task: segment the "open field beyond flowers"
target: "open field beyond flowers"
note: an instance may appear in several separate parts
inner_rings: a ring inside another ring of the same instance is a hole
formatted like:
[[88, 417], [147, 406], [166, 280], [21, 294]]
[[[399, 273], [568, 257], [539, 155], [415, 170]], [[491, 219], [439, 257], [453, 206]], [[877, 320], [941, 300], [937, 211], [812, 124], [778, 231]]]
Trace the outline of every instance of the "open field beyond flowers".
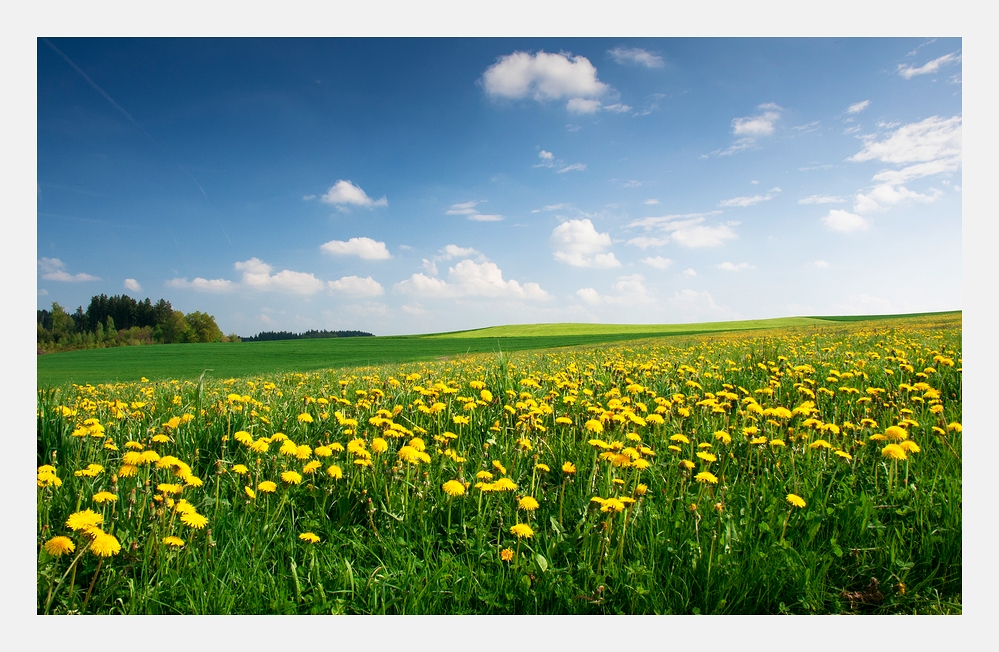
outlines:
[[962, 435], [961, 318], [960, 314], [682, 337], [534, 352], [470, 354], [439, 361], [239, 377], [145, 381], [39, 389], [37, 424], [38, 613], [217, 614], [319, 613], [416, 614], [961, 613], [962, 588]]

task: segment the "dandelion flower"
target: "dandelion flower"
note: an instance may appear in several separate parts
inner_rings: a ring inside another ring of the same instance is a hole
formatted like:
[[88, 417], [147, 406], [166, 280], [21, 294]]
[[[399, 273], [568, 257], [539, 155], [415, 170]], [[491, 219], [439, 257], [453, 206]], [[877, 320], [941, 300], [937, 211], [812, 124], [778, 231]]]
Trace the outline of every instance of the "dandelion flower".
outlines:
[[885, 431], [884, 435], [893, 442], [903, 441], [909, 437], [908, 432], [899, 426], [889, 426]]
[[203, 529], [209, 520], [204, 516], [194, 511], [182, 514], [181, 520], [184, 524], [196, 529]]
[[255, 499], [256, 494], [255, 493], [253, 489], [249, 486], [245, 486], [244, 491], [247, 497], [252, 500]]
[[895, 460], [903, 461], [907, 459], [906, 449], [897, 444], [892, 443], [885, 446], [881, 452], [884, 457]]
[[457, 497], [463, 495], [465, 492], [465, 487], [462, 482], [455, 480], [449, 480], [442, 485], [443, 491], [452, 497]]
[[805, 500], [798, 495], [791, 493], [786, 496], [787, 502], [793, 506], [799, 508], [805, 508], [806, 504]]
[[535, 465], [536, 469], [544, 472], [548, 472], [550, 471], [550, 467], [548, 465], [541, 463], [539, 463]]
[[328, 475], [334, 479], [341, 479], [343, 476], [343, 472], [340, 466], [334, 464], [329, 466], [326, 470], [327, 475]]
[[476, 478], [482, 480], [492, 480], [493, 474], [488, 471], [483, 470], [476, 473]]
[[571, 462], [563, 462], [562, 469], [563, 473], [570, 474], [575, 474], [577, 469], [575, 465]]
[[163, 538], [162, 542], [168, 546], [175, 548], [180, 548], [185, 545], [185, 541], [179, 537], [171, 535]]
[[689, 460], [682, 460], [678, 463], [680, 467], [687, 470], [691, 470], [696, 466], [693, 462]]
[[710, 453], [700, 451], [696, 453], [697, 457], [707, 462], [712, 463], [717, 461], [717, 457]]
[[507, 471], [505, 467], [497, 460], [493, 460], [492, 464], [495, 469], [499, 471], [502, 475], [506, 475]]
[[95, 503], [102, 504], [110, 502], [114, 502], [117, 500], [117, 496], [111, 492], [103, 491], [94, 495], [93, 499]]
[[309, 414], [305, 412], [298, 415], [297, 419], [299, 423], [313, 423], [313, 417]]
[[388, 450], [388, 444], [386, 440], [380, 437], [377, 437], [372, 440], [371, 449], [377, 454], [383, 453]]
[[117, 475], [120, 477], [132, 477], [138, 474], [138, 467], [134, 465], [127, 464], [123, 464], [119, 469]]
[[286, 471], [281, 474], [281, 478], [283, 482], [290, 484], [300, 484], [302, 480], [302, 476], [298, 472], [292, 471]]
[[267, 493], [272, 493], [276, 491], [277, 485], [272, 481], [267, 481], [259, 482], [257, 489], [262, 492]]
[[520, 498], [518, 502], [518, 506], [522, 509], [529, 511], [533, 511], [538, 509], [539, 505], [538, 501], [534, 498], [529, 496], [525, 496]]
[[303, 472], [307, 474], [313, 474], [317, 470], [318, 470], [321, 464], [318, 460], [314, 460], [306, 464], [303, 468]]
[[647, 485], [643, 484], [638, 484], [635, 489], [635, 495], [642, 496], [646, 494], [648, 489]]
[[601, 509], [602, 512], [619, 512], [624, 510], [625, 504], [622, 500], [615, 498], [608, 498], [603, 501]]
[[84, 530], [102, 524], [104, 520], [102, 515], [90, 509], [87, 509], [74, 513], [69, 516], [66, 522], [66, 526], [75, 531]]
[[502, 477], [493, 484], [496, 491], [511, 491], [516, 490], [517, 486], [510, 478], [506, 477]]
[[311, 532], [305, 532], [300, 534], [298, 538], [303, 541], [310, 544], [314, 544], [320, 542], [320, 537], [315, 534]]
[[67, 553], [71, 553], [75, 551], [75, 544], [71, 539], [65, 536], [55, 536], [44, 544], [45, 551], [50, 555], [57, 557]]
[[515, 535], [519, 538], [529, 538], [533, 537], [534, 531], [530, 526], [524, 523], [518, 523], [510, 528], [510, 533]]
[[241, 464], [237, 464], [232, 467], [232, 471], [237, 474], [241, 475], [245, 475], [248, 473], [248, 469], [245, 465]]
[[602, 424], [597, 420], [591, 419], [586, 422], [584, 426], [584, 430], [591, 432], [595, 434], [602, 434], [604, 429]]
[[850, 454], [840, 450], [836, 450], [838, 451], [834, 451], [834, 454], [848, 461], [853, 459], [851, 455]]
[[695, 480], [704, 483], [717, 484], [719, 479], [711, 473], [706, 471], [703, 471], [695, 475]]
[[90, 546], [90, 550], [99, 556], [104, 557], [108, 557], [119, 553], [121, 549], [120, 542], [112, 535], [99, 530], [95, 534], [93, 541]]
[[500, 557], [502, 561], [508, 562], [512, 560], [514, 556], [514, 551], [510, 548], [506, 548], [500, 551]]
[[905, 440], [898, 445], [907, 453], [919, 453], [921, 449], [914, 441], [910, 440]]

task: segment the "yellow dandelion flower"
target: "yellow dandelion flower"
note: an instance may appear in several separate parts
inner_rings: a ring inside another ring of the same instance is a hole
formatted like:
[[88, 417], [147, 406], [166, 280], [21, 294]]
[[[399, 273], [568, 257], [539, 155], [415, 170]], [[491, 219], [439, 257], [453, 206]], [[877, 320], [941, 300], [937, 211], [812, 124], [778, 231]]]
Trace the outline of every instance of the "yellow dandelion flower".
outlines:
[[575, 465], [571, 462], [563, 462], [562, 469], [563, 473], [570, 474], [575, 474], [577, 469]]
[[249, 499], [254, 500], [256, 495], [255, 491], [249, 486], [245, 486], [244, 491], [246, 495]]
[[682, 434], [675, 434], [669, 437], [670, 441], [678, 442], [684, 444], [689, 444], [690, 440], [686, 436]]
[[717, 457], [710, 453], [700, 451], [696, 453], [697, 457], [709, 463], [717, 462]]
[[181, 485], [168, 483], [161, 483], [157, 485], [157, 491], [166, 494], [178, 494], [182, 492], [183, 488]]
[[369, 467], [373, 466], [371, 460], [366, 458], [358, 458], [353, 461], [354, 464], [360, 466]]
[[44, 543], [44, 549], [49, 555], [57, 557], [67, 553], [71, 553], [75, 551], [75, 543], [69, 538], [65, 536], [56, 536]]
[[600, 421], [593, 419], [586, 421], [584, 426], [584, 430], [596, 434], [602, 434], [604, 430], [603, 426]]
[[232, 468], [233, 472], [239, 475], [244, 475], [248, 474], [248, 469], [245, 465], [241, 464], [235, 464]]
[[510, 528], [510, 533], [515, 535], [519, 538], [529, 538], [533, 537], [534, 533], [533, 529], [528, 525], [524, 523], [518, 523]]
[[682, 460], [678, 463], [680, 467], [687, 470], [692, 470], [696, 465], [690, 460]]
[[900, 446], [900, 445], [892, 443], [885, 446], [881, 452], [882, 456], [895, 460], [903, 461], [907, 459], [907, 455], [905, 449]]
[[166, 443], [170, 441], [169, 436], [162, 434], [158, 434], [152, 437], [152, 443]]
[[378, 454], [386, 452], [388, 449], [388, 444], [386, 440], [380, 437], [377, 437], [372, 440], [371, 446], [371, 450]]
[[306, 424], [314, 422], [313, 418], [308, 412], [304, 412], [298, 415], [297, 419], [299, 423], [306, 423]]
[[170, 547], [175, 548], [180, 548], [185, 545], [185, 541], [179, 537], [171, 535], [172, 536], [167, 536], [162, 539], [162, 543], [163, 543]]
[[120, 542], [112, 535], [99, 530], [96, 533], [90, 546], [90, 550], [97, 555], [103, 557], [108, 557], [119, 553], [121, 549]]
[[506, 477], [502, 477], [493, 484], [496, 491], [511, 491], [516, 490], [517, 486], [510, 478]]
[[898, 445], [907, 453], [919, 453], [921, 449], [914, 441], [910, 440], [905, 440]]
[[102, 515], [88, 508], [84, 510], [71, 514], [66, 521], [66, 526], [75, 531], [84, 530], [102, 524], [104, 520]]
[[625, 504], [622, 500], [615, 498], [608, 498], [603, 501], [601, 509], [602, 512], [622, 512], [625, 508]]
[[502, 561], [508, 562], [512, 560], [514, 556], [514, 551], [510, 548], [505, 548], [500, 551], [500, 557]]
[[646, 494], [648, 489], [647, 485], [643, 484], [638, 484], [635, 489], [635, 495], [642, 496]]
[[790, 492], [786, 497], [787, 502], [793, 506], [799, 508], [803, 508], [807, 505], [804, 499], [797, 495]]
[[160, 455], [152, 450], [143, 451], [140, 455], [140, 463], [145, 464], [154, 463], [160, 459]]
[[296, 446], [295, 458], [301, 460], [305, 460], [309, 459], [312, 455], [312, 449], [307, 445], [302, 445]]
[[310, 544], [314, 544], [320, 542], [320, 537], [315, 534], [311, 532], [305, 532], [300, 534], [298, 538], [303, 541]]
[[952, 422], [947, 425], [946, 430], [961, 433], [963, 429], [962, 424], [956, 422]]
[[695, 480], [704, 483], [717, 484], [719, 479], [711, 473], [706, 471], [703, 471], [695, 475]]
[[281, 432], [276, 432], [268, 439], [272, 442], [283, 442], [288, 440], [288, 436]]
[[314, 460], [306, 464], [303, 468], [303, 473], [309, 474], [313, 474], [320, 468], [321, 464], [318, 460]]
[[550, 472], [550, 468], [547, 464], [539, 463], [535, 465], [535, 469], [539, 470], [543, 472]]
[[302, 480], [302, 476], [297, 472], [288, 470], [282, 473], [281, 476], [282, 481], [289, 484], [300, 484]]
[[327, 475], [335, 479], [341, 479], [343, 476], [343, 472], [340, 466], [334, 464], [327, 467], [326, 471]]
[[288, 456], [293, 457], [297, 456], [298, 452], [298, 447], [293, 441], [289, 440], [285, 440], [282, 444], [279, 450], [279, 453]]
[[196, 508], [189, 502], [185, 499], [181, 499], [176, 502], [175, 509], [177, 513], [183, 514], [195, 512], [196, 514]]
[[202, 515], [192, 511], [182, 514], [181, 519], [182, 523], [196, 529], [202, 529], [208, 523], [208, 519]]
[[893, 442], [903, 441], [909, 437], [908, 432], [899, 426], [890, 426], [885, 429], [884, 436]]
[[529, 496], [525, 496], [519, 499], [518, 504], [519, 508], [523, 509], [527, 511], [533, 511], [538, 509], [539, 505], [538, 501], [534, 498]]
[[268, 452], [269, 448], [269, 442], [265, 438], [261, 438], [254, 441], [250, 447], [252, 452], [260, 453], [264, 453]]
[[853, 459], [851, 455], [850, 454], [840, 450], [836, 450], [838, 451], [834, 451], [834, 454], [848, 461]]
[[258, 490], [264, 493], [272, 493], [276, 490], [277, 486], [275, 482], [267, 480], [259, 483], [257, 487]]
[[95, 503], [102, 504], [110, 502], [115, 502], [117, 499], [117, 495], [107, 491], [103, 491], [94, 495], [93, 499]]
[[463, 495], [465, 492], [465, 487], [462, 482], [455, 480], [449, 480], [442, 485], [443, 491], [452, 497], [457, 497]]
[[123, 464], [119, 469], [117, 475], [120, 477], [132, 477], [138, 474], [138, 467], [133, 465]]

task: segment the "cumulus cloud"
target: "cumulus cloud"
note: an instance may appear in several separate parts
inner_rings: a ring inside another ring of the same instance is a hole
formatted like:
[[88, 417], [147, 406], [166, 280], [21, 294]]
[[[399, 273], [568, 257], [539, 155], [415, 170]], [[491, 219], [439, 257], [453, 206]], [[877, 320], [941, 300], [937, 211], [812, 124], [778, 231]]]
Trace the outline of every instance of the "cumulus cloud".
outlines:
[[724, 262], [716, 266], [719, 269], [724, 271], [737, 272], [755, 269], [755, 266], [745, 262], [737, 264], [729, 262]]
[[798, 204], [806, 205], [815, 204], [844, 203], [848, 200], [839, 196], [817, 195], [811, 195], [811, 196], [798, 200]]
[[829, 263], [827, 261], [823, 260], [819, 259], [821, 260], [817, 260], [813, 263], [816, 268], [820, 268], [824, 269], [829, 267]]
[[383, 287], [370, 276], [362, 278], [357, 276], [346, 276], [337, 280], [328, 282], [328, 286], [332, 291], [353, 296], [360, 296], [369, 297], [382, 295], [384, 291]]
[[101, 279], [99, 277], [84, 273], [71, 274], [66, 271], [66, 265], [59, 258], [51, 258], [43, 257], [38, 261], [38, 265], [42, 273], [41, 278], [47, 280], [67, 282], [77, 282], [96, 281]]
[[905, 186], [894, 186], [890, 184], [881, 184], [874, 187], [870, 192], [857, 194], [854, 209], [857, 213], [867, 213], [875, 211], [881, 211], [907, 200], [915, 201], [923, 203], [931, 203], [943, 195], [942, 191], [933, 188], [931, 194], [923, 194], [908, 190]]
[[346, 241], [332, 240], [320, 246], [321, 251], [333, 255], [352, 255], [368, 260], [382, 260], [392, 258], [384, 242], [379, 242], [367, 237], [354, 237]]
[[408, 314], [416, 316], [423, 316], [429, 313], [419, 302], [415, 302], [411, 304], [405, 304], [401, 306], [401, 309]]
[[540, 51], [535, 54], [519, 51], [501, 57], [484, 72], [481, 80], [487, 94], [493, 98], [521, 99], [529, 97], [539, 102], [568, 99], [600, 97], [609, 91], [609, 87], [597, 78], [597, 70], [588, 59], [580, 55], [554, 54]]
[[475, 255], [481, 256], [481, 253], [476, 249], [469, 247], [463, 247], [453, 244], [449, 244], [440, 250], [438, 257], [437, 255], [435, 260], [450, 260], [454, 258], [463, 258]]
[[765, 201], [769, 201], [782, 191], [778, 186], [769, 191], [766, 195], [759, 195], [738, 197], [721, 201], [718, 205], [720, 207], [747, 207]]
[[388, 203], [386, 197], [375, 200], [371, 199], [365, 192], [365, 191], [348, 180], [338, 180], [320, 199], [325, 203], [333, 204], [340, 206], [351, 205], [368, 208], [386, 206]]
[[427, 276], [421, 273], [413, 274], [410, 278], [395, 284], [395, 290], [401, 293], [432, 298], [480, 297], [536, 300], [546, 300], [552, 297], [536, 283], [530, 282], [522, 284], [515, 280], [504, 280], [500, 268], [492, 262], [477, 263], [469, 259], [464, 259], [448, 270], [448, 281]]
[[632, 228], [641, 227], [647, 230], [656, 229], [668, 235], [671, 240], [683, 246], [690, 248], [713, 247], [722, 245], [727, 240], [734, 239], [738, 237], [731, 227], [739, 222], [731, 222], [727, 224], [711, 225], [704, 224], [705, 216], [719, 213], [722, 211], [713, 211], [708, 213], [698, 213], [641, 218], [628, 223], [625, 228]]
[[658, 199], [652, 198], [653, 199], [649, 199], [644, 202], [645, 205], [657, 205], [660, 203]]
[[180, 289], [192, 289], [197, 291], [213, 293], [227, 293], [242, 289], [254, 291], [269, 291], [306, 296], [315, 294], [323, 290], [325, 286], [323, 282], [310, 273], [298, 272], [286, 269], [272, 274], [274, 267], [254, 257], [246, 261], [237, 262], [233, 265], [235, 270], [242, 272], [239, 284], [226, 279], [208, 279], [197, 277], [190, 281], [185, 278], [175, 278], [165, 282], [168, 287]]
[[141, 286], [137, 280], [131, 278], [127, 278], [124, 282], [124, 288], [130, 291], [138, 293], [143, 291]]
[[438, 269], [436, 264], [434, 261], [424, 258], [422, 261], [422, 266], [427, 272], [433, 276], [436, 276], [438, 273]]
[[910, 79], [916, 76], [935, 73], [939, 71], [941, 67], [961, 60], [960, 56], [956, 51], [935, 59], [919, 67], [915, 67], [903, 64], [899, 64], [896, 69], [899, 75], [906, 79]]
[[556, 260], [572, 266], [583, 267], [608, 268], [617, 267], [621, 265], [612, 252], [603, 253], [611, 244], [611, 239], [609, 233], [599, 233], [589, 219], [570, 220], [561, 224], [554, 229], [550, 238], [553, 248], [553, 255]]
[[570, 113], [583, 114], [592, 114], [598, 112], [602, 107], [602, 103], [598, 100], [579, 98], [572, 98], [567, 103], [566, 108]]
[[470, 221], [499, 221], [503, 219], [502, 215], [494, 214], [481, 214], [475, 207], [480, 201], [470, 201], [468, 202], [454, 204], [444, 213], [448, 215], [465, 215]]
[[670, 259], [659, 256], [649, 257], [640, 260], [641, 262], [652, 267], [663, 270], [667, 269], [674, 263]]
[[685, 277], [693, 277], [697, 275], [695, 270], [692, 268], [686, 268], [681, 274]]
[[[731, 155], [744, 150], [756, 147], [759, 138], [771, 136], [775, 131], [774, 123], [780, 119], [783, 108], [774, 103], [766, 103], [757, 106], [762, 112], [756, 115], [734, 118], [731, 123], [731, 133], [738, 138], [727, 148], [713, 151], [711, 155], [726, 156]], [[702, 155], [703, 159], [709, 155]]]
[[608, 53], [618, 64], [635, 64], [644, 66], [650, 68], [660, 68], [665, 65], [662, 57], [653, 54], [644, 49], [638, 48], [629, 48], [619, 47], [608, 51]]
[[644, 284], [644, 277], [640, 274], [621, 276], [611, 287], [614, 293], [610, 295], [601, 295], [593, 288], [582, 288], [575, 293], [584, 302], [591, 305], [605, 304], [618, 305], [632, 305], [654, 303], [655, 299]]
[[866, 230], [869, 225], [866, 219], [859, 215], [842, 210], [838, 210], [832, 209], [821, 221], [831, 230], [843, 233], [848, 233], [856, 231]]
[[847, 113], [853, 114], [857, 114], [861, 112], [865, 109], [870, 105], [870, 100], [865, 100], [851, 105], [847, 109]]

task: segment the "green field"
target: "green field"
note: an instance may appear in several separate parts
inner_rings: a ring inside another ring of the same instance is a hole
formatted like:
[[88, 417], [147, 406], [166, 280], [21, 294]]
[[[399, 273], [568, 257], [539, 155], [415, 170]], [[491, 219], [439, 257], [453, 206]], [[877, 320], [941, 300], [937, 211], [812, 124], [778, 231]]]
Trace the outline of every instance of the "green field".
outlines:
[[153, 380], [198, 378], [207, 369], [209, 377], [224, 378], [290, 371], [304, 372], [320, 369], [398, 363], [433, 359], [471, 353], [535, 350], [569, 346], [590, 345], [667, 336], [674, 337], [714, 333], [833, 325], [837, 322], [959, 314], [951, 312], [914, 315], [841, 317], [800, 317], [711, 323], [647, 325], [578, 324], [564, 323], [503, 326], [438, 334], [360, 338], [293, 340], [224, 344], [173, 344], [72, 351], [40, 356], [37, 363], [37, 384], [42, 387], [62, 385], [71, 382], [79, 384], [136, 381], [143, 377]]

